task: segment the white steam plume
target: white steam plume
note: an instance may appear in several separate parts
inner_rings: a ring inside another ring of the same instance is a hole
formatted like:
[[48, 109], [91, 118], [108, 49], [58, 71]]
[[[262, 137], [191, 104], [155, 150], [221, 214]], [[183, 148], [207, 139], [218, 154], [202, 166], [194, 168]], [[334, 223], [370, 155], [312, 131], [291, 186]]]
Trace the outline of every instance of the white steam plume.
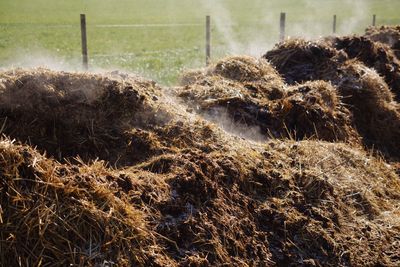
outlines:
[[236, 38], [232, 29], [233, 23], [230, 13], [228, 8], [225, 7], [222, 1], [206, 0], [200, 1], [200, 2], [208, 13], [211, 15], [212, 23], [215, 26], [218, 33], [222, 35], [223, 39], [228, 47], [228, 53], [237, 54], [241, 52], [240, 46], [236, 39]]
[[220, 107], [219, 108], [215, 108], [201, 115], [207, 120], [215, 123], [221, 127], [225, 131], [231, 134], [235, 135], [244, 139], [251, 140], [257, 142], [265, 142], [267, 139], [267, 137], [263, 135], [260, 127], [255, 125], [248, 125], [244, 123], [235, 122], [229, 113], [224, 108]]

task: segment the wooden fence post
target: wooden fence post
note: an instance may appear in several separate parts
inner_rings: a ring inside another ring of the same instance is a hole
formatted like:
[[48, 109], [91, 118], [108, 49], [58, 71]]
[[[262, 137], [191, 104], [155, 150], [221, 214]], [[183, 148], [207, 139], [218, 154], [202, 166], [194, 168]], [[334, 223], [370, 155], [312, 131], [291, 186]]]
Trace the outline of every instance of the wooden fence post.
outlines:
[[211, 22], [210, 17], [208, 14], [206, 17], [206, 65], [207, 67], [210, 63], [211, 57]]
[[81, 28], [81, 32], [82, 50], [83, 64], [83, 68], [84, 70], [88, 70], [88, 60], [87, 43], [86, 24], [86, 18], [85, 14], [81, 14], [80, 16]]
[[373, 17], [372, 26], [374, 26], [375, 28], [376, 24], [376, 14], [373, 14]]
[[336, 27], [337, 21], [337, 17], [335, 14], [333, 17], [333, 34], [336, 34]]
[[286, 17], [286, 13], [282, 12], [280, 15], [280, 40], [281, 42], [285, 40], [285, 27]]

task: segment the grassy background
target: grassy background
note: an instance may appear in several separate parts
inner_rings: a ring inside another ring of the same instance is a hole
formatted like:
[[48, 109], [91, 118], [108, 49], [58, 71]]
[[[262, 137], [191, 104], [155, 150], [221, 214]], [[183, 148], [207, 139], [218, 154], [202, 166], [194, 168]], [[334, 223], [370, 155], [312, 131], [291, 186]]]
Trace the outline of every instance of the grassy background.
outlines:
[[272, 47], [278, 38], [279, 13], [284, 10], [287, 14], [287, 31], [290, 36], [316, 37], [331, 34], [333, 13], [338, 15], [338, 34], [362, 33], [365, 27], [371, 24], [373, 14], [377, 14], [378, 24], [400, 24], [400, 1], [396, 0], [234, 0], [6, 0], [0, 0], [0, 67], [46, 65], [50, 67], [62, 69], [79, 69], [81, 59], [79, 13], [86, 13], [88, 26], [88, 43], [91, 68], [95, 70], [110, 70], [117, 69], [136, 72], [165, 84], [174, 84], [177, 76], [183, 69], [200, 67], [204, 65], [204, 17], [209, 13], [212, 17], [212, 55], [214, 60], [229, 54], [250, 54], [258, 56]]

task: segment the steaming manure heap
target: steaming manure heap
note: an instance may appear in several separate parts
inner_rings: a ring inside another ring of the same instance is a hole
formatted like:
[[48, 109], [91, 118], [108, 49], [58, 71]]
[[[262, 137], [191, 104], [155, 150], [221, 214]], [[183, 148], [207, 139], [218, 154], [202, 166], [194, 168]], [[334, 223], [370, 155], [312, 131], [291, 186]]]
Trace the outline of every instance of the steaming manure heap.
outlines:
[[366, 29], [366, 36], [373, 41], [376, 42], [382, 43], [387, 45], [391, 48], [398, 59], [400, 58], [400, 26], [396, 25], [397, 26], [391, 26], [383, 25], [385, 26], [377, 27], [370, 27]]
[[279, 44], [261, 58], [234, 56], [223, 59], [205, 69], [183, 73], [180, 86], [163, 89], [154, 82], [117, 72], [101, 74], [58, 72], [44, 69], [2, 71], [0, 75], [0, 123], [3, 136], [0, 141], [0, 266], [97, 266], [114, 264], [120, 266], [360, 266], [368, 265], [400, 266], [400, 116], [397, 57], [392, 45], [375, 37], [389, 28], [368, 29], [365, 36], [332, 37], [313, 41], [289, 40]]

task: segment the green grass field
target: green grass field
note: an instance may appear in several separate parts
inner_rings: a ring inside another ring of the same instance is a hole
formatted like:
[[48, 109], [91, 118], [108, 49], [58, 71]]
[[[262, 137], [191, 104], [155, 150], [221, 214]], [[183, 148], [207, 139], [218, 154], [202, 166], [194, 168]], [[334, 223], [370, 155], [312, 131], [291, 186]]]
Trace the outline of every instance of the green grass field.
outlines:
[[373, 14], [377, 14], [377, 24], [400, 24], [400, 0], [297, 0], [173, 0], [0, 0], [0, 67], [46, 65], [52, 67], [79, 70], [81, 57], [79, 14], [84, 12], [87, 16], [88, 30], [88, 43], [91, 68], [95, 70], [112, 70], [116, 69], [135, 72], [166, 84], [175, 84], [177, 76], [183, 69], [204, 67], [204, 24], [206, 14], [212, 15], [212, 55], [214, 60], [229, 54], [246, 54], [259, 55], [271, 48], [278, 38], [279, 13], [284, 10], [287, 14], [287, 31], [290, 36], [316, 37], [330, 34], [332, 30], [332, 15], [338, 14], [338, 34], [362, 33], [365, 27], [371, 24]]

